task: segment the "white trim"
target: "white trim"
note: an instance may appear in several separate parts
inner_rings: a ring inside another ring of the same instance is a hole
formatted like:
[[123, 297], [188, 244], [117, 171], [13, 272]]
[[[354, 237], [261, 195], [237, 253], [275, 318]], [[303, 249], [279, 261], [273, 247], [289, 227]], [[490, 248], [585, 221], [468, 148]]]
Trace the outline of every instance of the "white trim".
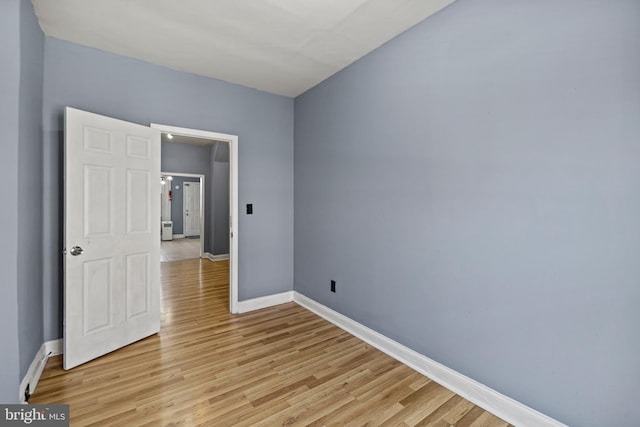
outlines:
[[464, 398], [512, 424], [517, 426], [538, 427], [566, 427], [566, 425], [543, 414], [476, 381], [433, 360], [319, 303], [295, 291], [293, 301], [360, 339], [377, 348], [395, 359], [435, 381]]
[[150, 127], [157, 129], [161, 132], [184, 136], [188, 136], [215, 140], [229, 143], [230, 155], [230, 201], [229, 210], [230, 220], [229, 224], [230, 242], [230, 274], [229, 297], [229, 305], [231, 313], [238, 313], [238, 243], [239, 239], [238, 232], [238, 136], [234, 135], [170, 126], [151, 123]]
[[208, 252], [205, 252], [204, 257], [214, 262], [218, 261], [227, 260], [229, 259], [229, 254], [224, 254], [214, 255]]
[[46, 351], [48, 355], [48, 357], [52, 357], [57, 356], [63, 354], [63, 339], [58, 339], [56, 340], [48, 341], [44, 343]]
[[238, 218], [239, 201], [238, 196], [238, 166], [239, 162], [238, 151], [238, 136], [233, 136], [229, 142], [230, 146], [230, 217], [229, 225], [230, 245], [230, 313], [238, 313], [238, 265], [239, 261], [238, 246], [239, 239], [238, 230], [239, 219]]
[[174, 234], [172, 235], [173, 239], [178, 239], [185, 238], [185, 235], [183, 234]]
[[46, 361], [51, 357], [56, 356], [62, 353], [62, 339], [44, 342], [39, 349], [34, 358], [24, 378], [23, 378], [19, 387], [19, 402], [25, 404], [27, 403], [25, 399], [25, 393], [27, 385], [29, 384], [30, 394], [33, 394], [39, 381], [39, 379], [46, 365]]
[[242, 301], [238, 302], [238, 313], [244, 313], [286, 303], [293, 301], [293, 291], [288, 291], [282, 293], [270, 295]]

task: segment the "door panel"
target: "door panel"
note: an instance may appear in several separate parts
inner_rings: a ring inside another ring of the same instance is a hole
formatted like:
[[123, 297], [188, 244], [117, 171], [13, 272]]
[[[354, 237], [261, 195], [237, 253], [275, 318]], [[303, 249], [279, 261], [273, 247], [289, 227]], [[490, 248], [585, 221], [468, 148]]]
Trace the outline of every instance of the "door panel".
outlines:
[[[152, 185], [150, 172], [142, 170], [127, 170], [127, 179], [126, 190], [127, 198], [127, 233], [149, 233], [151, 230], [151, 218], [149, 210], [150, 194]], [[154, 183], [158, 185], [157, 178]]]
[[142, 315], [147, 314], [149, 310], [150, 293], [151, 289], [150, 276], [150, 258], [148, 254], [143, 253], [141, 254], [134, 254], [126, 256], [126, 271], [127, 275], [126, 279], [127, 301], [127, 318], [130, 319]]
[[65, 223], [64, 368], [68, 369], [158, 332], [160, 325], [159, 243], [160, 218], [151, 212], [159, 212], [158, 192], [160, 171], [160, 133], [154, 129], [74, 109], [67, 107], [65, 117]]
[[114, 188], [113, 181], [113, 168], [90, 165], [84, 165], [84, 200], [83, 207], [84, 213], [83, 218], [85, 238], [104, 237], [113, 235], [113, 192]]
[[112, 290], [112, 263], [110, 259], [100, 259], [100, 260], [84, 262], [83, 267], [82, 287], [83, 295], [83, 334], [89, 335], [111, 326], [112, 319], [110, 306]]

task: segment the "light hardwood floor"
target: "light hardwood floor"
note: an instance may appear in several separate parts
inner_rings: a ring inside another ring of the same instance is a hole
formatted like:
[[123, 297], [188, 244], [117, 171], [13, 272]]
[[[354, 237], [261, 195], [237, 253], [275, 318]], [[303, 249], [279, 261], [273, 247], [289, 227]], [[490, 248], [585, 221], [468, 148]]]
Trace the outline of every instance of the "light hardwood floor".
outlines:
[[233, 316], [228, 313], [228, 263], [196, 259], [162, 263], [162, 328], [160, 333], [66, 372], [61, 369], [61, 356], [50, 359], [30, 403], [70, 403], [71, 426], [191, 426], [374, 425], [403, 426], [407, 425], [501, 427], [509, 424], [458, 396], [294, 303]]
[[161, 241], [160, 256], [160, 261], [163, 262], [200, 258], [200, 239], [178, 238], [168, 241]]

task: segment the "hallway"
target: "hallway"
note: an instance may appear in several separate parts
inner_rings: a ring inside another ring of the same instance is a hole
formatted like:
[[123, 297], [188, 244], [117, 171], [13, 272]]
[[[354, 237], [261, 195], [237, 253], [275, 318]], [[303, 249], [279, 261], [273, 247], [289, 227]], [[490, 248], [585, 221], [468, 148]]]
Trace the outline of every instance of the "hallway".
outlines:
[[160, 262], [177, 261], [198, 258], [200, 257], [200, 238], [191, 239], [193, 238], [179, 238], [174, 240], [161, 241], [160, 254]]

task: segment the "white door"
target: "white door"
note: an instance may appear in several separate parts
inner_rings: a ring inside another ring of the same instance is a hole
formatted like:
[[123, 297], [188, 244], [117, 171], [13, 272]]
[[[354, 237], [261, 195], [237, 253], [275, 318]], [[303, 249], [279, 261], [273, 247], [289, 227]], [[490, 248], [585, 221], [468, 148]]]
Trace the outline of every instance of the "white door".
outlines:
[[191, 236], [196, 236], [200, 235], [200, 183], [196, 182], [186, 182], [183, 184], [184, 190], [184, 233], [186, 237]]
[[160, 269], [159, 260], [160, 200], [158, 196], [160, 181], [160, 132], [155, 129], [94, 114], [67, 107], [65, 113], [65, 187], [64, 324], [64, 369], [68, 369], [158, 332], [160, 327]]

